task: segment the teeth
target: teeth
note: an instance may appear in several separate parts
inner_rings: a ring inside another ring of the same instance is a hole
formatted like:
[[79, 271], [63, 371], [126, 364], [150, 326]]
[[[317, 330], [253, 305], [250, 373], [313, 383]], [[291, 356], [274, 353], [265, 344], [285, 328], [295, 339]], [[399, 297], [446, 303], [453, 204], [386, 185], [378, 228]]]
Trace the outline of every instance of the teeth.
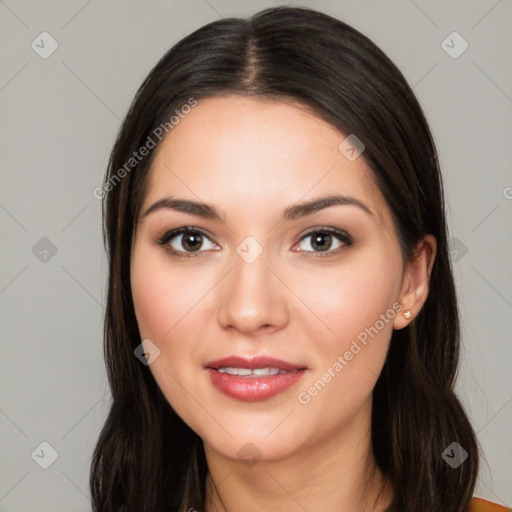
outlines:
[[270, 368], [272, 367], [254, 369], [242, 368], [226, 367], [222, 367], [217, 370], [221, 373], [226, 373], [230, 375], [235, 375], [247, 377], [272, 376], [279, 374], [292, 373], [285, 370], [281, 370], [277, 368]]
[[275, 368], [263, 368], [259, 369], [255, 369], [251, 372], [255, 375], [261, 376], [266, 375], [276, 375], [281, 372], [280, 371], [279, 369]]

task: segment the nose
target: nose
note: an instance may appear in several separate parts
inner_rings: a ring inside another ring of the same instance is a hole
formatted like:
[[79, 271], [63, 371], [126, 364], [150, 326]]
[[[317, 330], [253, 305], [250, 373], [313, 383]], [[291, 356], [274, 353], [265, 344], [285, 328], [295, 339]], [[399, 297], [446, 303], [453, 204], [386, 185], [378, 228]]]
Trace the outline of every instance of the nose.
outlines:
[[233, 268], [222, 282], [219, 292], [218, 323], [225, 329], [235, 330], [246, 335], [250, 335], [282, 329], [288, 324], [292, 310], [290, 293], [282, 279], [279, 279], [275, 270], [269, 267], [264, 251], [252, 264], [247, 262], [237, 254], [234, 255]]

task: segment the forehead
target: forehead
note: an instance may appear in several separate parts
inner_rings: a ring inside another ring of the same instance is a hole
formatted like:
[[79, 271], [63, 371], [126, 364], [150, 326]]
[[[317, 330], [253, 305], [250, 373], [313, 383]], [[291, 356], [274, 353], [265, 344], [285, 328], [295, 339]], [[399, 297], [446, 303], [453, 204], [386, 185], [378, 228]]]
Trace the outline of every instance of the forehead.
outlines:
[[306, 197], [310, 199], [328, 194], [339, 193], [363, 199], [384, 223], [387, 206], [375, 183], [372, 173], [362, 157], [350, 161], [338, 147], [347, 136], [300, 105], [235, 96], [203, 98], [173, 128], [158, 147], [149, 175], [143, 204], [151, 203], [166, 194], [178, 195], [222, 205], [224, 203], [254, 208], [255, 204], [270, 208], [286, 206]]

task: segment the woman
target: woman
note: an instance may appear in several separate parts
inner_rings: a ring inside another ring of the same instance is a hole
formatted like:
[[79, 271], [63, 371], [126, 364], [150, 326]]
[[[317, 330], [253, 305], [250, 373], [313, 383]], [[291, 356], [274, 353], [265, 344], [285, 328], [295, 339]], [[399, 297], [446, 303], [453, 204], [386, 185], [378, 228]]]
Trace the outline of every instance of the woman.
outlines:
[[91, 472], [92, 504], [97, 511], [255, 511], [268, 510], [455, 511], [503, 509], [472, 498], [478, 467], [478, 451], [474, 432], [454, 390], [459, 348], [458, 311], [447, 245], [442, 185], [434, 143], [419, 104], [398, 69], [369, 39], [340, 21], [312, 10], [283, 7], [264, 11], [247, 20], [224, 19], [201, 28], [175, 45], [159, 62], [141, 86], [118, 135], [104, 183], [104, 235], [110, 260], [105, 335], [105, 354], [113, 402], [94, 454]]

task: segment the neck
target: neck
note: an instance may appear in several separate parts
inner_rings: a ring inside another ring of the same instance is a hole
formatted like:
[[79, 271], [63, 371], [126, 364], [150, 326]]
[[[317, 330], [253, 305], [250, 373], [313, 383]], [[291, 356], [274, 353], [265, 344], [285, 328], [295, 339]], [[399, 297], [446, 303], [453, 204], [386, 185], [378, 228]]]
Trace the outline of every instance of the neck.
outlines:
[[262, 510], [279, 510], [283, 511], [308, 510], [344, 511], [349, 510], [383, 512], [391, 501], [392, 495], [391, 485], [384, 478], [375, 461], [371, 447], [370, 427], [361, 431], [361, 422], [354, 425], [281, 460], [267, 460], [263, 458], [250, 467], [241, 461], [225, 457], [204, 444], [208, 468], [206, 483], [206, 503], [205, 512], [258, 512]]

